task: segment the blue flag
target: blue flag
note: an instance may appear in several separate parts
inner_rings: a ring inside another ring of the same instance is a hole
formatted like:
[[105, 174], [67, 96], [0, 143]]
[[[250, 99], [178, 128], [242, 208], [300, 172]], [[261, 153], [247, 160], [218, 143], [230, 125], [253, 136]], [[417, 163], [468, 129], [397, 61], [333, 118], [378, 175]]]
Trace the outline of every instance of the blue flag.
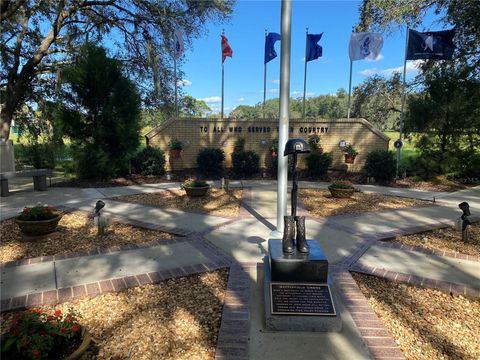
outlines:
[[322, 56], [323, 49], [322, 48], [318, 43], [322, 37], [323, 33], [319, 34], [307, 34], [306, 56], [306, 62], [311, 61], [316, 59]]
[[407, 51], [406, 60], [428, 59], [443, 60], [451, 60], [452, 58], [455, 47], [453, 40], [455, 33], [454, 29], [442, 31], [430, 32], [419, 32], [409, 29]]
[[265, 52], [264, 61], [265, 65], [267, 63], [276, 57], [277, 57], [277, 54], [274, 47], [276, 41], [281, 40], [281, 38], [280, 34], [276, 33], [268, 33], [268, 34], [265, 39]]

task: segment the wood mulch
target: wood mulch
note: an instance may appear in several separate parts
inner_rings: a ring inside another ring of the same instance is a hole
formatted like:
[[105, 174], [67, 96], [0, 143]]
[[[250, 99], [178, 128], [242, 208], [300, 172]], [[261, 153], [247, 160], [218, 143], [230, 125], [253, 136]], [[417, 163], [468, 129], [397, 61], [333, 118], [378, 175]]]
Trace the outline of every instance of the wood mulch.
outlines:
[[416, 360], [449, 359], [456, 359], [473, 360], [480, 359], [480, 343], [479, 339], [480, 327], [480, 299], [475, 300], [430, 289], [425, 289], [403, 284], [399, 284], [372, 276], [357, 274], [352, 275], [373, 308], [404, 353], [407, 359]]
[[205, 213], [220, 216], [235, 217], [239, 216], [243, 190], [239, 189], [231, 189], [227, 190], [211, 188], [206, 196], [197, 198], [189, 198], [183, 189], [172, 189], [151, 193], [121, 196], [112, 198], [112, 200], [134, 203], [151, 206], [156, 206], [164, 208], [172, 208], [185, 211]]
[[469, 226], [469, 241], [465, 242], [462, 240], [461, 233], [453, 228], [436, 229], [431, 231], [397, 237], [390, 241], [411, 246], [416, 246], [424, 248], [448, 251], [453, 251], [468, 255], [476, 256], [480, 256], [480, 223], [476, 223]]
[[301, 200], [311, 214], [316, 217], [323, 217], [346, 214], [358, 214], [366, 212], [378, 211], [388, 209], [396, 209], [409, 207], [419, 205], [431, 204], [431, 202], [421, 200], [367, 193], [355, 192], [351, 198], [344, 199], [342, 198], [333, 198], [328, 190], [310, 189], [301, 189], [299, 193]]
[[[71, 308], [80, 315], [80, 324], [88, 329], [94, 341], [83, 359], [146, 359], [181, 360], [200, 359], [205, 360], [214, 358], [229, 270], [223, 269], [217, 271], [169, 280], [156, 285], [148, 285], [132, 288], [121, 292], [80, 299], [58, 305], [54, 308], [64, 311]], [[0, 315], [0, 324], [12, 317], [13, 312]]]
[[102, 237], [97, 237], [97, 231], [92, 219], [81, 213], [69, 213], [64, 215], [60, 222], [56, 232], [37, 239], [24, 240], [19, 228], [16, 224], [14, 219], [10, 219], [0, 222], [0, 233], [1, 237], [0, 250], [0, 263], [26, 258], [62, 254], [68, 254], [122, 245], [143, 243], [156, 240], [165, 240], [172, 239], [173, 235], [153, 230], [145, 229], [115, 222], [109, 227], [106, 235]]

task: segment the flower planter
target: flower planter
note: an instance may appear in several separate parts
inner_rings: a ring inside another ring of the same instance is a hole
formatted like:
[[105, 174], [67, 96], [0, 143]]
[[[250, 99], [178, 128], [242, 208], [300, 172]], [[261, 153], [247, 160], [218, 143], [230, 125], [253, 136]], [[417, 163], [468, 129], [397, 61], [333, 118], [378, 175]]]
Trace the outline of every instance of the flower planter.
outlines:
[[83, 339], [81, 344], [79, 346], [73, 353], [68, 356], [63, 359], [65, 360], [77, 360], [81, 358], [88, 348], [91, 342], [91, 336], [87, 329], [83, 329], [82, 331], [83, 335]]
[[32, 221], [28, 221], [16, 219], [15, 220], [23, 234], [31, 236], [36, 236], [48, 234], [54, 232], [59, 222], [63, 215], [61, 212], [57, 217], [48, 220]]
[[350, 188], [352, 189], [342, 188], [334, 188], [330, 187], [328, 188], [333, 198], [350, 198], [353, 194], [355, 190], [356, 189]]
[[188, 197], [193, 198], [198, 197], [202, 197], [206, 195], [210, 187], [208, 184], [207, 186], [197, 187], [188, 187], [184, 186], [184, 190], [185, 190]]
[[345, 163], [349, 164], [353, 164], [355, 159], [355, 156], [350, 155], [346, 154], [345, 155]]
[[243, 151], [243, 147], [241, 146], [234, 146], [234, 150], [232, 151], [236, 152], [240, 152]]
[[169, 149], [169, 157], [172, 158], [181, 158], [181, 152], [182, 150], [175, 149], [171, 149], [170, 151]]

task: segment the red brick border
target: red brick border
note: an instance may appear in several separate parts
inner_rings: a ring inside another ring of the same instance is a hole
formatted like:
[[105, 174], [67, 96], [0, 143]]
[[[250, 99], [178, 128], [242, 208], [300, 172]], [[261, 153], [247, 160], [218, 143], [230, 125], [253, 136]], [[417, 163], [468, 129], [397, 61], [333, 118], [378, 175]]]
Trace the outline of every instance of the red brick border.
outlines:
[[468, 286], [464, 284], [460, 284], [439, 280], [432, 279], [424, 277], [421, 277], [409, 274], [390, 271], [380, 268], [355, 264], [349, 269], [352, 271], [369, 275], [372, 275], [399, 283], [405, 283], [425, 288], [429, 288], [453, 294], [461, 295], [475, 299], [480, 298], [480, 287], [477, 288]]
[[371, 307], [355, 281], [348, 271], [331, 272], [331, 274], [336, 288], [338, 289], [346, 308], [351, 315], [369, 351], [375, 359], [381, 360], [406, 359], [402, 351]]

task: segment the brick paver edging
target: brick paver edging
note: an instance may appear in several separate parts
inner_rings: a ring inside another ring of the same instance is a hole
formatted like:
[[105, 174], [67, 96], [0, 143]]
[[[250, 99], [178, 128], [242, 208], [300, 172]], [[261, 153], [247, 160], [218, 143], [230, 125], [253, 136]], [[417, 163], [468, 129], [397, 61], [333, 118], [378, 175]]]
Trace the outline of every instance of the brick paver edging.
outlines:
[[355, 323], [363, 340], [374, 359], [383, 360], [396, 360], [405, 359], [405, 357], [387, 329], [371, 307], [355, 281], [348, 271], [341, 271], [337, 272], [331, 272], [335, 287], [339, 292], [347, 309]]
[[390, 271], [386, 269], [356, 264], [350, 268], [350, 271], [371, 275], [372, 275], [399, 283], [405, 283], [425, 288], [434, 289], [448, 293], [460, 295], [476, 299], [480, 298], [480, 288], [475, 288], [464, 284], [460, 284], [439, 280], [432, 279], [409, 274]]
[[157, 284], [165, 280], [211, 271], [227, 267], [224, 262], [208, 262], [165, 270], [140, 274], [105, 280], [63, 288], [35, 293], [12, 298], [4, 299], [0, 301], [0, 312], [28, 307], [48, 304], [53, 305], [86, 296], [95, 296], [106, 293], [120, 291], [125, 289], [148, 284]]
[[79, 257], [104, 254], [109, 254], [122, 251], [153, 247], [163, 245], [169, 245], [183, 242], [192, 241], [192, 238], [188, 237], [180, 237], [175, 239], [155, 240], [138, 244], [127, 244], [114, 246], [106, 248], [99, 248], [87, 251], [74, 253], [50, 255], [30, 258], [27, 258], [5, 262], [0, 265], [0, 269], [18, 266], [31, 265], [39, 263], [56, 261], [61, 260]]
[[227, 289], [225, 296], [220, 329], [218, 334], [218, 338], [215, 356], [215, 360], [247, 360], [249, 357], [249, 317], [250, 282], [249, 269], [256, 266], [258, 264], [240, 264], [236, 263], [230, 267]]
[[469, 255], [453, 251], [442, 250], [425, 248], [417, 246], [406, 245], [389, 241], [382, 241], [375, 244], [378, 246], [389, 248], [394, 248], [409, 251], [413, 251], [422, 253], [430, 255], [433, 255], [441, 257], [447, 257], [471, 261], [480, 262], [480, 256]]

